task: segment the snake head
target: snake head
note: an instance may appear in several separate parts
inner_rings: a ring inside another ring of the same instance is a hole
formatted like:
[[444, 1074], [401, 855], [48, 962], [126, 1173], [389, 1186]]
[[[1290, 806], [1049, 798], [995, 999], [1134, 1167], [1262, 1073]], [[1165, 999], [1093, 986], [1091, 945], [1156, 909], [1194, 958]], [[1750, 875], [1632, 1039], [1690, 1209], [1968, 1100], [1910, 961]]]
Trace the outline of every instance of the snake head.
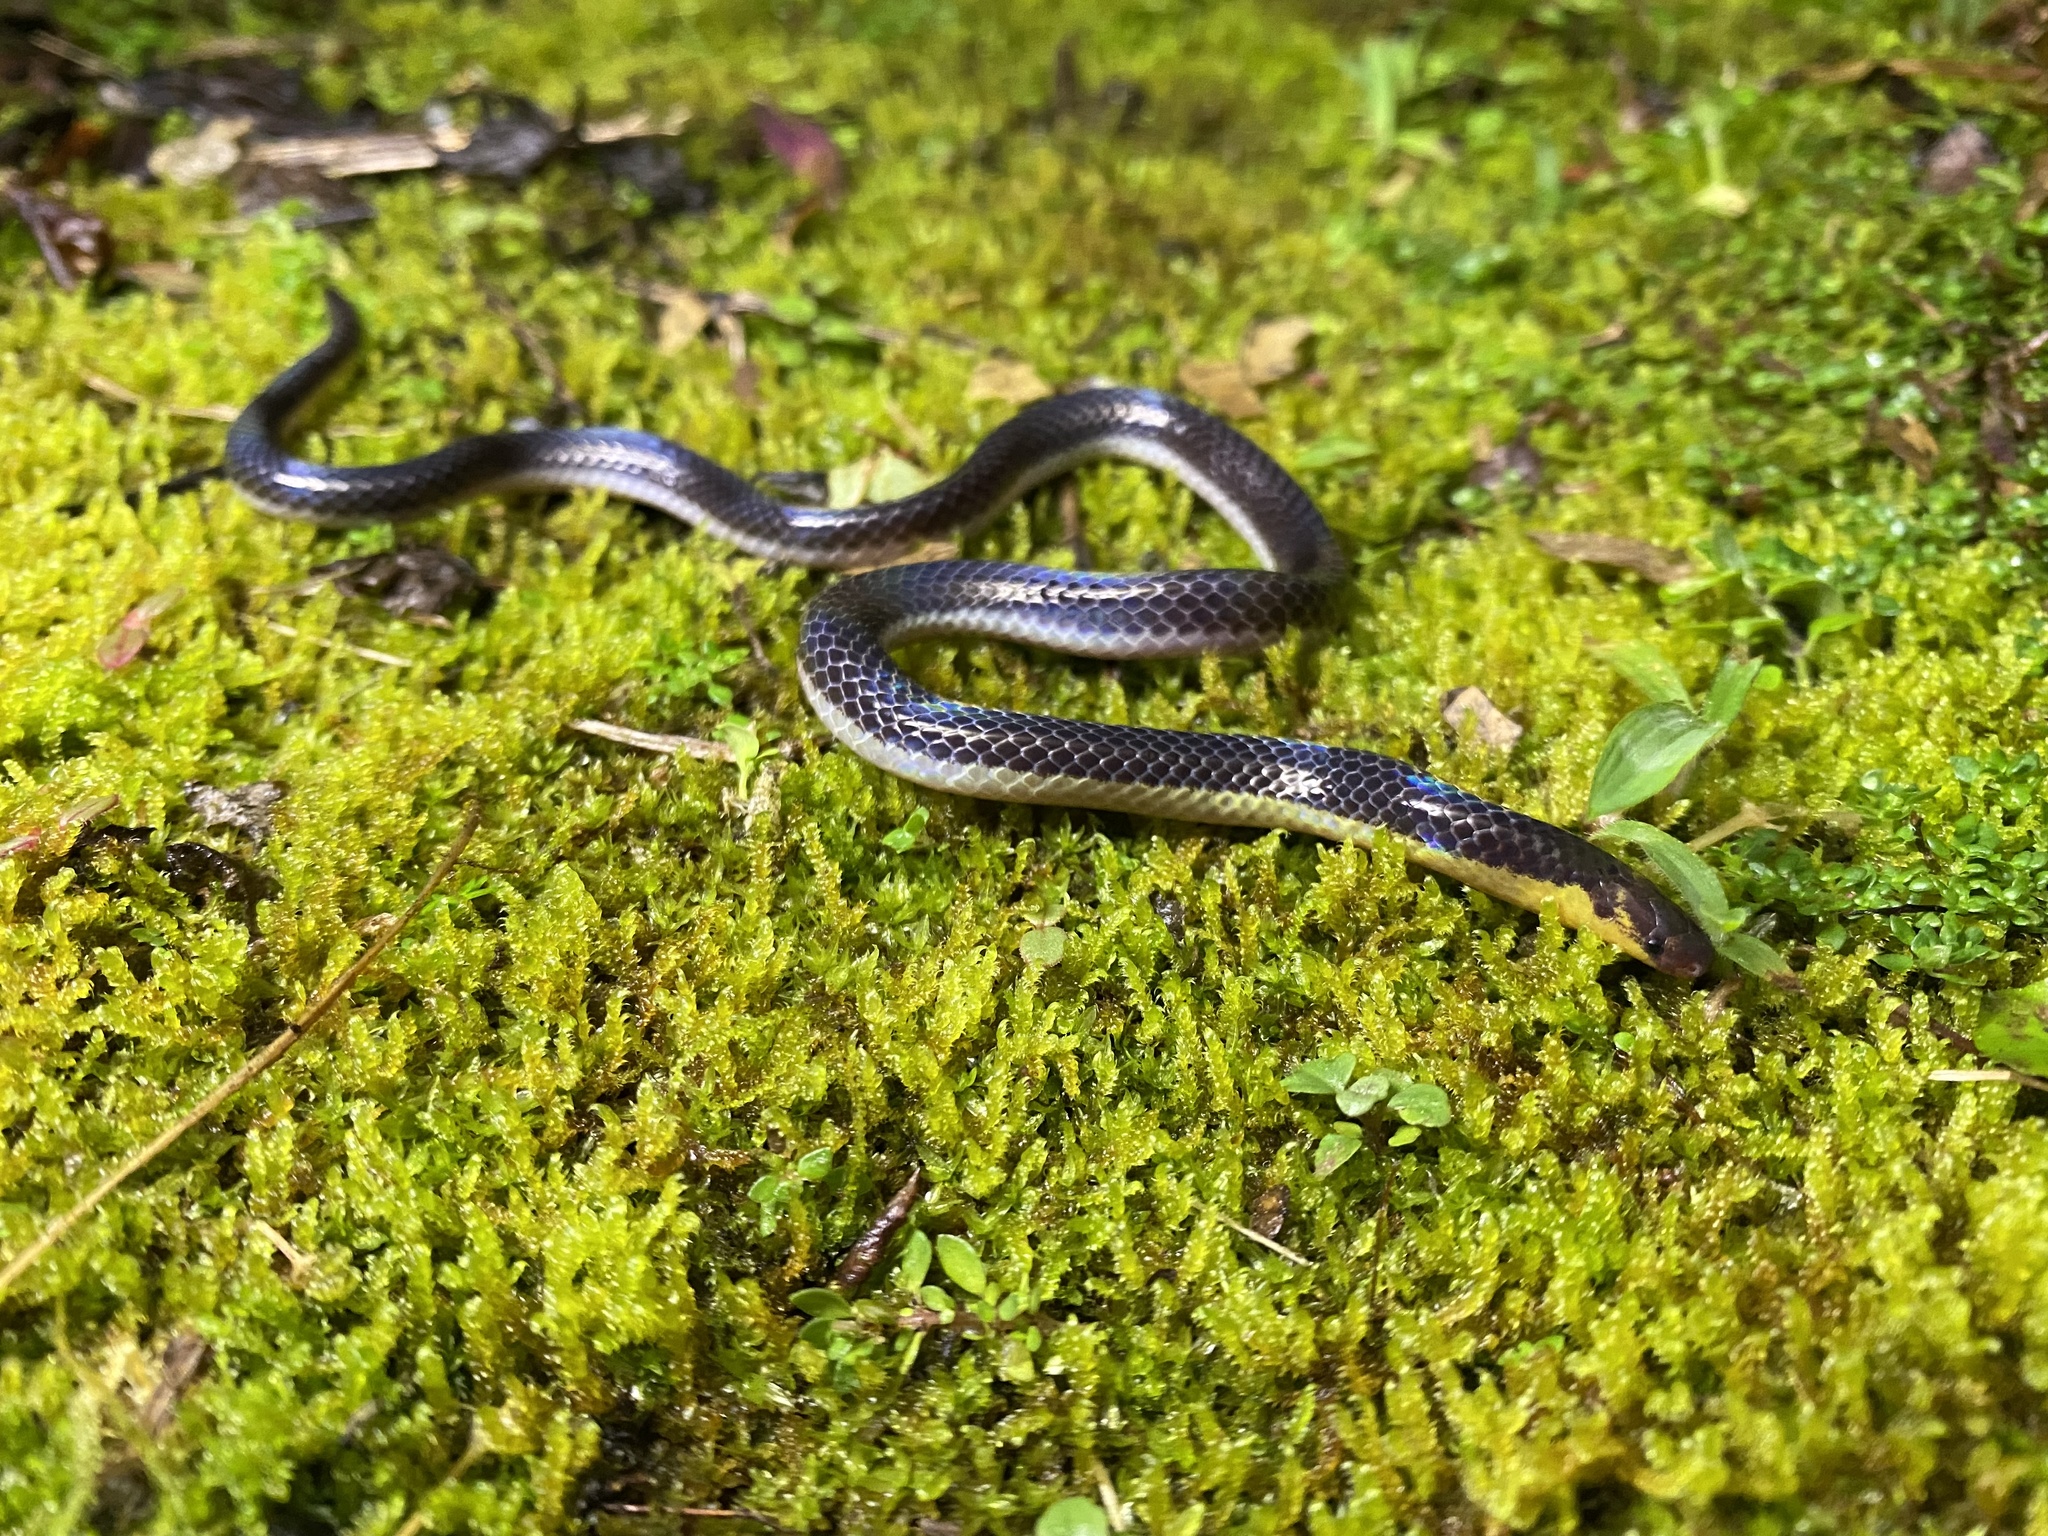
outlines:
[[1691, 980], [1704, 974], [1717, 954], [1709, 936], [1676, 903], [1638, 876], [1615, 884], [1608, 893], [1616, 921], [1630, 933], [1645, 960], [1661, 972]]

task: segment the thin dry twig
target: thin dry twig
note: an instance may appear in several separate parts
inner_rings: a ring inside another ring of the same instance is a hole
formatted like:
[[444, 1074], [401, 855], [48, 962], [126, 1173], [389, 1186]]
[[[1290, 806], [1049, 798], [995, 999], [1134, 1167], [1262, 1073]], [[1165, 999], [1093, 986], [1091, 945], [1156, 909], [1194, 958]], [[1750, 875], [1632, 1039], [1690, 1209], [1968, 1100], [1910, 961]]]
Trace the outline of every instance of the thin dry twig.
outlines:
[[728, 744], [694, 737], [647, 732], [601, 720], [587, 718], [569, 721], [568, 728], [583, 734], [662, 755], [682, 754], [703, 761], [729, 762], [734, 760], [734, 752]]
[[1945, 1069], [1933, 1071], [1929, 1075], [1931, 1080], [1945, 1082], [2009, 1082], [2048, 1091], [2048, 1080], [2040, 1077], [2013, 1069], [1998, 1068], [1994, 1069]]
[[706, 1519], [729, 1519], [753, 1521], [778, 1530], [783, 1529], [779, 1522], [767, 1515], [760, 1512], [746, 1509], [726, 1509], [714, 1507], [685, 1506], [670, 1509], [663, 1512], [683, 1517]]
[[328, 637], [306, 635], [298, 628], [275, 620], [259, 617], [258, 621], [275, 632], [293, 639], [303, 638], [317, 647], [340, 650], [362, 659], [397, 668], [410, 668], [413, 664], [412, 660], [392, 654]]
[[241, 414], [240, 408], [226, 404], [216, 405], [185, 406], [153, 401], [113, 379], [91, 371], [81, 373], [80, 382], [91, 391], [121, 404], [137, 408], [149, 406], [171, 417], [224, 422], [232, 422]]
[[0, 1298], [4, 1298], [17, 1280], [129, 1179], [139, 1173], [304, 1039], [375, 961], [416, 918], [455, 865], [480, 825], [481, 805], [471, 807], [465, 821], [416, 897], [396, 921], [385, 927], [341, 974], [315, 997], [277, 1037], [226, 1078], [185, 1115], [104, 1177], [81, 1201], [51, 1223], [0, 1270]]
[[1210, 1214], [1223, 1225], [1285, 1259], [1301, 1267], [1313, 1267], [1313, 1262], [1296, 1251], [1228, 1217], [1211, 1205], [1204, 1205]]
[[[483, 1438], [472, 1422], [472, 1431], [467, 1445], [432, 1492], [436, 1492], [459, 1481], [482, 1456], [486, 1448]], [[419, 1504], [399, 1527], [394, 1531], [393, 1536], [417, 1536], [425, 1524], [427, 1499], [432, 1497], [431, 1493], [421, 1499]]]

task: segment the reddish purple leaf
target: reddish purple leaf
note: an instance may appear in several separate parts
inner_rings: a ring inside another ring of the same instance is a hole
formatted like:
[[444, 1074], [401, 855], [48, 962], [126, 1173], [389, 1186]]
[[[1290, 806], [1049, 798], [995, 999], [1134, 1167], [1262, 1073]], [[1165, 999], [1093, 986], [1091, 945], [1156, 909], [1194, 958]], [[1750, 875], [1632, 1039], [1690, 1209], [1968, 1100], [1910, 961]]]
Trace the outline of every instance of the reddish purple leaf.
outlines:
[[765, 103], [754, 106], [752, 118], [766, 148], [802, 181], [806, 182], [829, 200], [836, 200], [844, 188], [844, 160], [835, 142], [824, 128], [810, 120], [783, 112]]
[[124, 615], [114, 630], [102, 639], [96, 648], [95, 655], [101, 666], [108, 671], [120, 670], [133, 662], [149, 643], [153, 622], [183, 597], [183, 588], [174, 588], [146, 599]]

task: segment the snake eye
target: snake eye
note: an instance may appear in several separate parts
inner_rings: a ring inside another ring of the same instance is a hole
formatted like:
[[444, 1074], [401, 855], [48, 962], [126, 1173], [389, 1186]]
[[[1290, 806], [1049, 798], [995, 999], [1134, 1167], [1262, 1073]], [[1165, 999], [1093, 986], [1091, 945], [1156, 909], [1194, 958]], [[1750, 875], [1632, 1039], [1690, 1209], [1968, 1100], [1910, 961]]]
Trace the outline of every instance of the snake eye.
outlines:
[[1656, 968], [1669, 974], [1687, 979], [1695, 979], [1704, 974], [1711, 964], [1715, 953], [1711, 942], [1704, 933], [1689, 925], [1685, 929], [1661, 935], [1646, 947]]
[[1613, 892], [1614, 907], [1632, 930], [1644, 954], [1660, 972], [1693, 980], [1706, 972], [1716, 955], [1710, 939], [1686, 914], [1660, 892], [1631, 882]]

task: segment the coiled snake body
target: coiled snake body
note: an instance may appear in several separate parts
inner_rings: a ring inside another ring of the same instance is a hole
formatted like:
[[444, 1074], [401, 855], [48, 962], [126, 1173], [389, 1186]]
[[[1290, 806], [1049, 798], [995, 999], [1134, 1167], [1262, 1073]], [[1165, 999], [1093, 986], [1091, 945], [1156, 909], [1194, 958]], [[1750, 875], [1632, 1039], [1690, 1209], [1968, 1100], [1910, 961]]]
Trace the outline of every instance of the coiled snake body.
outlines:
[[1675, 976], [1699, 976], [1714, 955], [1707, 937], [1669, 898], [1627, 866], [1574, 834], [1476, 797], [1397, 760], [1366, 751], [1276, 738], [1107, 725], [959, 704], [919, 687], [890, 660], [891, 645], [939, 632], [1013, 640], [1089, 657], [1128, 659], [1256, 650], [1322, 613], [1347, 574], [1344, 558], [1314, 503], [1272, 458], [1232, 428], [1181, 401], [1145, 389], [1090, 389], [1031, 404], [988, 436], [958, 470], [930, 488], [900, 500], [837, 511], [780, 505], [726, 468], [654, 434], [611, 428], [515, 431], [469, 437], [417, 458], [384, 466], [338, 469], [292, 458], [279, 444], [294, 414], [356, 348], [360, 330], [351, 305], [329, 292], [330, 335], [261, 392], [230, 428], [225, 471], [242, 495], [270, 514], [334, 527], [408, 518], [481, 494], [591, 487], [658, 509], [759, 556], [820, 568], [869, 567], [939, 534], [976, 524], [1081, 461], [1104, 457], [1135, 461], [1173, 474], [1232, 524], [1266, 567], [1110, 575], [968, 559], [886, 567], [839, 579], [810, 602], [801, 619], [798, 668], [805, 697], [834, 736], [863, 759], [926, 787], [988, 798], [1111, 809], [1205, 822], [1277, 827], [1339, 840], [1363, 840], [1376, 830], [1399, 838], [1412, 862], [1532, 910], [1551, 900], [1560, 918]]

